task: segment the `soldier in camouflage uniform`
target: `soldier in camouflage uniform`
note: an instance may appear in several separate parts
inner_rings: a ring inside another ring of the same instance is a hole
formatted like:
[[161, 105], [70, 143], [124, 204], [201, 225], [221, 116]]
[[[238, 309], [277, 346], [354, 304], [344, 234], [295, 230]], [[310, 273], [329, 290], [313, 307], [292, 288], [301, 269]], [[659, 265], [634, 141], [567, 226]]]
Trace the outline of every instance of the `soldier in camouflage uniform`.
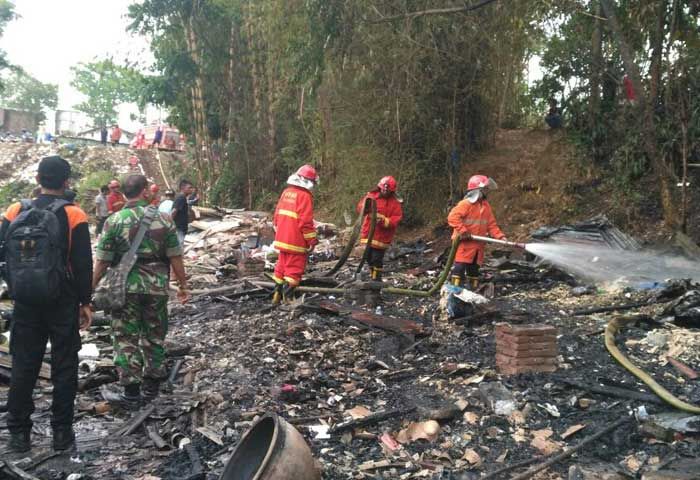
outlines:
[[[137, 251], [137, 263], [127, 276], [126, 304], [122, 311], [113, 312], [112, 337], [114, 348], [114, 362], [119, 372], [120, 384], [124, 386], [123, 400], [128, 404], [137, 406], [142, 398], [148, 402], [157, 396], [160, 382], [166, 375], [164, 368], [165, 351], [164, 342], [168, 327], [168, 297], [169, 273], [171, 265], [179, 283], [178, 298], [184, 304], [189, 298], [182, 256], [182, 250], [172, 220], [165, 214], [157, 213]], [[127, 253], [138, 230], [140, 222], [149, 203], [148, 181], [141, 175], [130, 175], [124, 185], [124, 192], [128, 201], [125, 207], [108, 218], [96, 250], [96, 263], [94, 275], [94, 286], [98, 283], [108, 267], [118, 265], [123, 255]]]

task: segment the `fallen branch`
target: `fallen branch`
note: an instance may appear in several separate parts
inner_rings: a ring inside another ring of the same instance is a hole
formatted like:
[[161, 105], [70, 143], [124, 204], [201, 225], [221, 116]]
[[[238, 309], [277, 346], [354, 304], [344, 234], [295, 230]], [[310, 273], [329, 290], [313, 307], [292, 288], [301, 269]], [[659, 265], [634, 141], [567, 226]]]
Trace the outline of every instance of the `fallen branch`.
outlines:
[[524, 467], [536, 462], [542, 459], [542, 457], [532, 457], [532, 458], [516, 463], [509, 465], [494, 471], [479, 479], [480, 480], [500, 479], [502, 474], [511, 470]]
[[646, 402], [658, 404], [665, 404], [658, 396], [654, 395], [622, 388], [610, 386], [603, 386], [605, 387], [585, 384], [572, 380], [556, 377], [555, 380], [562, 383], [594, 393], [614, 397], [643, 402]]
[[126, 436], [132, 433], [153, 413], [155, 409], [155, 405], [150, 405], [142, 410], [136, 415], [130, 419], [127, 423], [114, 433], [115, 436]]
[[577, 316], [581, 316], [593, 314], [597, 313], [601, 313], [617, 311], [629, 310], [646, 306], [651, 304], [647, 302], [636, 302], [632, 303], [615, 306], [595, 307], [587, 309], [574, 310], [571, 315]]
[[410, 407], [405, 409], [392, 410], [373, 414], [363, 418], [353, 420], [339, 424], [330, 429], [328, 433], [332, 434], [356, 428], [364, 427], [390, 419], [404, 416], [415, 411], [417, 407]]
[[512, 478], [511, 480], [525, 480], [531, 477], [537, 473], [548, 468], [553, 465], [571, 456], [582, 449], [589, 444], [595, 441], [601, 437], [615, 430], [632, 419], [629, 417], [625, 417], [609, 425], [598, 432], [587, 437], [574, 447], [568, 450], [562, 452], [552, 457], [546, 461], [529, 469], [525, 472]]
[[8, 461], [4, 463], [4, 467], [3, 470], [9, 471], [9, 473], [13, 478], [17, 478], [23, 480], [40, 480], [39, 478], [32, 475], [26, 472]]

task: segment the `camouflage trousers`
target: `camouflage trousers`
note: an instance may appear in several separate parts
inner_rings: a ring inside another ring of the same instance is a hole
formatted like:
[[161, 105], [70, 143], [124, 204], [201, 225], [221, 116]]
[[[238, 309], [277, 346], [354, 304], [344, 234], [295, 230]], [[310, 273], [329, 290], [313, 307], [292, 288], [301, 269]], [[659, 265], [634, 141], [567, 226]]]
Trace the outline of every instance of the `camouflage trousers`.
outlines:
[[166, 375], [164, 366], [165, 354], [164, 341], [167, 333], [168, 325], [168, 313], [167, 309], [168, 295], [133, 294], [129, 292], [126, 296], [126, 303], [123, 310], [113, 313], [112, 326], [112, 337], [114, 352], [114, 363], [118, 370], [121, 385], [127, 385], [141, 383], [144, 378], [163, 379]]

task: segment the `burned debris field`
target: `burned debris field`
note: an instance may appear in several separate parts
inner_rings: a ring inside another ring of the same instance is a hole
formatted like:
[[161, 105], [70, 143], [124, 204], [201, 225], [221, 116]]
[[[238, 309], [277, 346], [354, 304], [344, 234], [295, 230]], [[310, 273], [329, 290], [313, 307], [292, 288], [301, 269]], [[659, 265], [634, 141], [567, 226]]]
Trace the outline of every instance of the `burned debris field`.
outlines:
[[[51, 450], [48, 425], [51, 391], [45, 371], [34, 396], [37, 404], [34, 429], [39, 447], [14, 466], [34, 478], [100, 478], [169, 479], [218, 478], [243, 435], [265, 415], [275, 414], [303, 434], [323, 479], [376, 478], [697, 479], [700, 450], [698, 416], [674, 409], [619, 364], [604, 347], [604, 331], [611, 318], [630, 318], [634, 321], [615, 337], [623, 353], [676, 397], [694, 405], [700, 402], [698, 378], [700, 332], [692, 327], [697, 320], [697, 294], [691, 281], [678, 281], [647, 289], [623, 287], [607, 291], [588, 286], [561, 270], [508, 251], [494, 251], [484, 270], [484, 293], [492, 297], [487, 303], [471, 304], [462, 317], [448, 321], [444, 298], [358, 293], [353, 277], [358, 260], [352, 257], [333, 278], [322, 275], [334, 265], [340, 237], [330, 226], [304, 283], [308, 287], [346, 289], [345, 294], [305, 292], [289, 304], [270, 306], [270, 291], [263, 276], [265, 257], [257, 246], [267, 229], [264, 215], [241, 213], [206, 225], [188, 239], [194, 298], [188, 305], [172, 305], [167, 348], [169, 378], [155, 402], [133, 413], [110, 401], [117, 393], [107, 317], [99, 317], [83, 341], [76, 426], [77, 454], [60, 456]], [[385, 286], [427, 290], [438, 278], [450, 245], [420, 242], [398, 244], [387, 260]], [[540, 471], [535, 469], [558, 455], [563, 457]], [[11, 364], [4, 362], [1, 369], [7, 376]]]

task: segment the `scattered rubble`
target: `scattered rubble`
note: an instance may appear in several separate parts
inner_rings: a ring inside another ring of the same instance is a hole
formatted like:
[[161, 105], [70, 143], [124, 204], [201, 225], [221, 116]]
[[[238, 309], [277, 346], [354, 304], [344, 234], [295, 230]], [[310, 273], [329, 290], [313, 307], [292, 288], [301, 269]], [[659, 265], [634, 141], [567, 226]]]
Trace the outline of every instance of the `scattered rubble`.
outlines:
[[[324, 249], [310, 267], [305, 285], [334, 289], [332, 293], [306, 292], [291, 304], [272, 309], [264, 273], [275, 262], [269, 216], [264, 213], [202, 209], [186, 241], [188, 263], [194, 287], [192, 304], [171, 306], [172, 319], [167, 347], [169, 377], [155, 403], [132, 414], [107, 400], [117, 391], [107, 317], [100, 316], [82, 341], [88, 348], [81, 366], [77, 421], [78, 453], [51, 457], [49, 415], [51, 389], [43, 378], [37, 387], [34, 438], [36, 447], [26, 459], [6, 457], [15, 467], [39, 478], [133, 479], [219, 478], [246, 433], [272, 413], [303, 435], [323, 479], [410, 478], [502, 479], [507, 478], [692, 478], [700, 448], [695, 416], [681, 417], [612, 359], [603, 346], [602, 331], [621, 305], [645, 319], [619, 333], [617, 345], [675, 395], [696, 404], [700, 401], [700, 383], [676, 368], [679, 362], [692, 371], [700, 369], [700, 333], [665, 321], [688, 288], [659, 296], [659, 291], [590, 291], [579, 297], [571, 291], [578, 284], [569, 274], [516, 257], [493, 258], [484, 268], [485, 283], [491, 284], [494, 298], [482, 301], [459, 322], [448, 320], [437, 299], [380, 294], [378, 308], [359, 303], [354, 275], [359, 259], [352, 256], [335, 276], [325, 276], [333, 267], [349, 232], [327, 225]], [[447, 241], [397, 245], [386, 266], [386, 286], [429, 289], [442, 269]], [[503, 357], [518, 359], [542, 358], [537, 368], [503, 361]], [[7, 385], [0, 385], [0, 400], [7, 397]], [[0, 443], [8, 436], [0, 430]]]

